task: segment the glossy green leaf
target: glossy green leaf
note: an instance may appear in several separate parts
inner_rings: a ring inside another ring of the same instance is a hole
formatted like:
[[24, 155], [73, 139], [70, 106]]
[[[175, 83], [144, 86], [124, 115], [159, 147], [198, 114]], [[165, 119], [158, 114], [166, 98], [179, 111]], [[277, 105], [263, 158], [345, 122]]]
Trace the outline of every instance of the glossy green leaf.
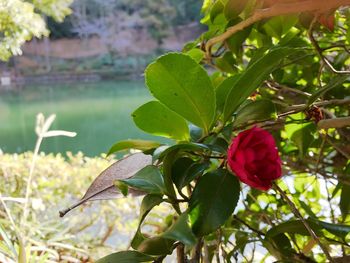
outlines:
[[[329, 232], [342, 238], [344, 238], [350, 231], [350, 225], [344, 225], [329, 223], [314, 219], [305, 219], [308, 224], [318, 236], [323, 236], [321, 230], [325, 229]], [[291, 220], [280, 224], [272, 228], [266, 233], [266, 237], [272, 237], [278, 234], [282, 233], [297, 234], [309, 236], [310, 235], [301, 220]]]
[[313, 220], [318, 226], [322, 227], [328, 231], [329, 232], [343, 239], [350, 233], [350, 225], [335, 224], [321, 221], [317, 220]]
[[201, 177], [193, 191], [189, 204], [189, 216], [193, 231], [198, 236], [202, 236], [212, 232], [225, 223], [225, 222], [233, 212], [237, 204], [239, 198], [240, 186], [237, 178], [226, 170], [220, 169], [206, 174]]
[[315, 131], [316, 133], [316, 125], [313, 123], [307, 123], [309, 124], [305, 124], [299, 125], [300, 129], [297, 130], [292, 134], [291, 139], [299, 149], [300, 156], [304, 156], [307, 152], [308, 149], [311, 145], [315, 139], [314, 136]]
[[[252, 26], [249, 26], [237, 32], [228, 38], [226, 41], [228, 47], [234, 54], [238, 54], [242, 47], [243, 42], [247, 39], [251, 32], [252, 28]], [[227, 26], [228, 27], [234, 26], [242, 21], [243, 20], [239, 18], [235, 18], [237, 19], [230, 20]]]
[[277, 48], [271, 50], [253, 63], [246, 69], [235, 83], [229, 92], [225, 102], [224, 111], [224, 121], [228, 120], [236, 110], [251, 94], [254, 91], [259, 87], [262, 82], [268, 78], [269, 74], [279, 67], [280, 63], [285, 57], [294, 53], [298, 49], [283, 47]]
[[143, 198], [140, 209], [139, 222], [139, 224], [136, 232], [131, 242], [131, 247], [135, 249], [137, 249], [142, 242], [147, 239], [141, 232], [141, 225], [148, 214], [153, 208], [163, 202], [163, 199], [161, 195], [148, 194]]
[[277, 117], [275, 106], [270, 100], [263, 99], [261, 100], [253, 101], [248, 103], [239, 110], [236, 117], [234, 121], [234, 126], [238, 126], [242, 124], [252, 123], [253, 122], [266, 120]]
[[220, 0], [219, 0], [215, 2], [211, 10], [210, 14], [210, 18], [211, 22], [214, 22], [217, 16], [221, 14], [224, 9], [224, 5], [222, 1]]
[[132, 114], [133, 119], [138, 128], [146, 132], [151, 134], [179, 140], [189, 140], [189, 130], [186, 121], [180, 116], [157, 101], [151, 101], [141, 106], [135, 111]]
[[148, 255], [158, 256], [162, 255], [171, 254], [172, 250], [172, 247], [175, 241], [159, 236], [160, 237], [155, 237], [147, 239], [142, 242], [138, 248], [138, 251]]
[[159, 147], [161, 145], [159, 142], [144, 140], [134, 139], [132, 140], [128, 140], [120, 141], [113, 145], [110, 149], [107, 155], [110, 155], [117, 152], [125, 150], [134, 149], [144, 151]]
[[272, 255], [276, 258], [285, 262], [284, 260], [293, 253], [293, 250], [290, 242], [288, 238], [285, 234], [281, 233], [270, 237], [268, 236], [265, 237], [265, 241], [266, 241], [264, 245]]
[[298, 16], [277, 16], [268, 20], [263, 26], [268, 35], [280, 39], [284, 33], [285, 34], [290, 31], [291, 28], [296, 24], [298, 20]]
[[238, 75], [231, 76], [227, 78], [223, 81], [221, 83], [217, 88], [216, 91], [216, 97], [217, 111], [220, 115], [223, 112], [227, 96], [228, 96], [228, 94], [238, 80], [240, 76], [240, 75], [236, 74]]
[[[342, 184], [341, 191], [340, 202], [339, 204], [343, 219], [345, 220], [349, 214], [350, 208], [350, 185], [346, 184]], [[350, 162], [345, 169], [345, 174], [350, 174]]]
[[202, 163], [196, 162], [195, 163], [192, 159], [185, 157], [183, 157], [176, 160], [172, 167], [172, 179], [175, 184], [180, 191], [184, 186], [188, 185], [191, 181], [200, 175], [209, 167], [209, 163], [207, 162]]
[[[228, 151], [229, 144], [226, 139], [220, 137], [216, 137], [211, 140], [207, 142], [208, 147], [214, 152], [219, 153], [220, 153], [225, 156], [227, 153], [227, 149]], [[230, 137], [229, 140], [230, 142]]]
[[349, 75], [341, 75], [334, 78], [326, 85], [315, 92], [310, 97], [308, 101], [308, 105], [310, 105], [314, 102], [320, 97], [327, 92], [339, 86], [345, 82], [349, 77]]
[[176, 53], [169, 53], [159, 58], [154, 62], [148, 66], [145, 72], [146, 83], [153, 96], [169, 108], [194, 124], [204, 129], [207, 134], [214, 120], [215, 114], [215, 92], [209, 77], [204, 68], [189, 56], [184, 54]]
[[[266, 234], [266, 238], [271, 238], [282, 233], [297, 234], [309, 236], [310, 234], [306, 228], [305, 227], [301, 220], [291, 220], [286, 222], [285, 222], [271, 228]], [[315, 232], [316, 234], [321, 235], [322, 235], [321, 230], [322, 228], [312, 221], [308, 220], [307, 221], [310, 226]]]
[[148, 255], [146, 255], [137, 251], [123, 251], [115, 253], [114, 253], [102, 258], [95, 262], [98, 263], [117, 263], [115, 262], [122, 263], [129, 263], [134, 262], [132, 263], [150, 262], [154, 260], [155, 258]]
[[115, 183], [115, 185], [125, 197], [128, 195], [128, 186], [124, 183], [121, 181], [115, 181], [114, 185]]
[[192, 124], [189, 125], [190, 131], [191, 141], [195, 142], [196, 141], [200, 140], [203, 136], [203, 130], [200, 128]]
[[204, 53], [201, 49], [197, 48], [194, 48], [186, 52], [187, 56], [188, 55], [198, 63], [200, 63], [204, 57], [205, 54]]
[[127, 179], [121, 180], [124, 183], [131, 187], [145, 192], [151, 194], [162, 194], [166, 193], [166, 191], [162, 175], [157, 167], [153, 165], [149, 165], [139, 171], [133, 176]]
[[167, 231], [162, 234], [162, 237], [174, 240], [175, 241], [179, 241], [187, 246], [194, 246], [196, 243], [196, 238], [193, 233], [189, 225], [188, 213], [185, 213], [181, 215], [180, 216], [176, 221]]
[[153, 158], [156, 159], [162, 159], [164, 156], [173, 151], [180, 151], [197, 152], [201, 152], [210, 151], [210, 149], [207, 145], [199, 143], [181, 143], [168, 147], [161, 147], [156, 150], [153, 155]]
[[225, 52], [223, 56], [216, 59], [216, 65], [221, 71], [229, 73], [235, 73], [237, 70], [236, 66], [236, 62], [232, 54], [232, 52]]
[[227, 20], [230, 20], [238, 17], [238, 16], [244, 9], [248, 1], [249, 0], [238, 0], [240, 1], [234, 0], [228, 0], [228, 1], [225, 6], [224, 10], [224, 14]]

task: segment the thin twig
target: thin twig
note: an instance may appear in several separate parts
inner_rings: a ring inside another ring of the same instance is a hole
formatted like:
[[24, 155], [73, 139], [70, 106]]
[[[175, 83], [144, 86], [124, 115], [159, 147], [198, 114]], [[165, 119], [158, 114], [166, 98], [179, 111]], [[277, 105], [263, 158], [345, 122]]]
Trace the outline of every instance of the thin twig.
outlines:
[[318, 127], [322, 129], [335, 128], [341, 128], [350, 126], [350, 117], [339, 117], [337, 118], [320, 120], [318, 123]]
[[237, 215], [232, 216], [235, 217], [233, 218], [247, 227], [247, 228], [261, 236], [265, 236], [265, 233], [264, 233], [259, 230], [254, 228], [244, 221], [245, 220], [240, 219]]
[[335, 262], [329, 253], [329, 252], [326, 248], [321, 242], [319, 238], [300, 213], [298, 209], [297, 209], [295, 205], [283, 190], [274, 182], [273, 185], [275, 189], [279, 192], [285, 201], [287, 202], [291, 209], [294, 215], [301, 220], [301, 221], [311, 236], [317, 243], [320, 247], [326, 256], [326, 257], [329, 261], [330, 262]]
[[320, 58], [324, 64], [328, 66], [328, 67], [333, 73], [340, 74], [350, 74], [350, 71], [348, 70], [338, 70], [333, 67], [333, 66], [323, 54], [323, 50], [321, 49], [313, 35], [313, 33], [311, 29], [309, 32], [309, 38], [312, 44], [315, 48]]
[[345, 151], [332, 141], [330, 137], [327, 135], [325, 135], [327, 143], [329, 143], [332, 147], [346, 158], [349, 160], [350, 160], [350, 154], [349, 154]]
[[185, 263], [185, 255], [184, 246], [181, 242], [177, 247], [176, 252], [177, 250], [177, 263]]

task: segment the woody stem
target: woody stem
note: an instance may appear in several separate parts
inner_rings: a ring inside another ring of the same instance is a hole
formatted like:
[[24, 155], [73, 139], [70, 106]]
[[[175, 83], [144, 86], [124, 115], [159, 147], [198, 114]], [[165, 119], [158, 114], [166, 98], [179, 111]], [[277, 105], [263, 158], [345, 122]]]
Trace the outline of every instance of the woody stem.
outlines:
[[282, 189], [275, 183], [273, 183], [274, 189], [281, 194], [282, 197], [287, 203], [290, 207], [294, 215], [299, 219], [300, 219], [303, 224], [312, 237], [320, 247], [326, 256], [329, 262], [334, 262], [334, 261], [326, 247], [322, 244], [319, 238], [314, 231], [309, 225], [308, 223], [303, 217], [298, 210], [295, 205], [292, 201]]

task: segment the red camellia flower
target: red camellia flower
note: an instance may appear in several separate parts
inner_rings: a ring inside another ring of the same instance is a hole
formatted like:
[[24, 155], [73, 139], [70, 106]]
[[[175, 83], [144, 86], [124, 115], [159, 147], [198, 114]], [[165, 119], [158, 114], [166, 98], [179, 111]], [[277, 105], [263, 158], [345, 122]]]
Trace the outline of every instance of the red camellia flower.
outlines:
[[237, 177], [243, 182], [254, 188], [267, 191], [272, 185], [272, 181], [281, 177], [282, 173], [281, 162], [273, 136], [265, 130], [257, 127], [253, 127], [238, 134], [237, 138], [234, 138], [228, 150], [228, 165]]

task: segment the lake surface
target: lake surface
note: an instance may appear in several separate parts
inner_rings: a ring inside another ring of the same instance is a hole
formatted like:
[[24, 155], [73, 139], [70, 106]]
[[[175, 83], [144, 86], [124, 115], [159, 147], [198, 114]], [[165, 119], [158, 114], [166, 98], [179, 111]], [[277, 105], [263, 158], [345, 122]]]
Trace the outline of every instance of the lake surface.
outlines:
[[46, 138], [42, 145], [41, 150], [47, 153], [64, 153], [68, 151], [75, 153], [80, 151], [89, 156], [93, 156], [107, 152], [116, 141], [131, 138], [152, 139], [156, 138], [140, 131], [134, 124], [130, 114], [139, 106], [153, 98], [142, 81], [131, 81], [105, 82], [86, 84], [67, 84], [61, 85], [26, 87], [19, 91], [5, 92], [0, 92], [0, 149], [5, 152], [13, 153], [33, 150], [36, 141], [35, 126], [36, 115], [41, 112], [46, 116], [50, 114], [56, 114], [56, 119], [51, 129], [57, 129], [77, 132], [77, 136], [73, 138], [61, 137]]

